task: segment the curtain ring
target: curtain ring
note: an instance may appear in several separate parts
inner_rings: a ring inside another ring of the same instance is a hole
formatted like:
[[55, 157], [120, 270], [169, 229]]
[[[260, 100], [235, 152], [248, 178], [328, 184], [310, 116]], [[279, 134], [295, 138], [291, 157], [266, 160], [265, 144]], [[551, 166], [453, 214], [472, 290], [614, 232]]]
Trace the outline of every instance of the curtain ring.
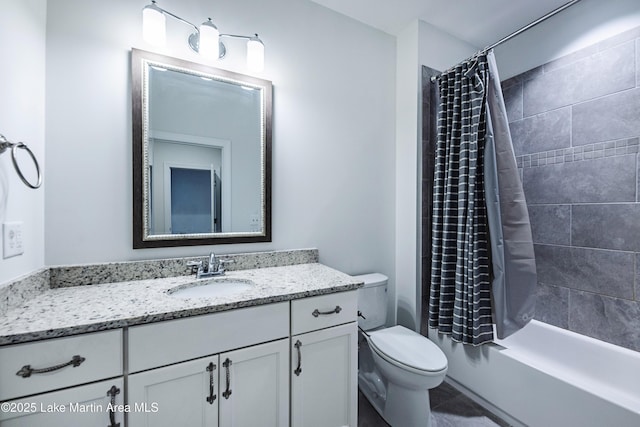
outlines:
[[[35, 156], [28, 146], [22, 142], [14, 143], [9, 142], [4, 136], [0, 134], [0, 153], [4, 152], [7, 148], [11, 147], [12, 158], [12, 162], [16, 171], [22, 182], [30, 188], [35, 189], [39, 188], [42, 183], [42, 176], [39, 164]], [[23, 174], [17, 162], [17, 150], [20, 148], [25, 149], [34, 162], [37, 174], [37, 183], [33, 184], [28, 181]]]

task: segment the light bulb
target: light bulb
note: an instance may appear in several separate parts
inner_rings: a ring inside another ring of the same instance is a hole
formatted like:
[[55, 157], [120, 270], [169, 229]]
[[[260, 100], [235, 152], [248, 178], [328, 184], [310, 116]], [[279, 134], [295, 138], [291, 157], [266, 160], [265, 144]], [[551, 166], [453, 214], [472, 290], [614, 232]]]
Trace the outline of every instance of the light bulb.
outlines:
[[262, 72], [264, 69], [264, 45], [260, 39], [259, 39], [257, 34], [253, 37], [251, 37], [247, 43], [247, 68], [251, 71], [258, 72]]
[[219, 31], [210, 18], [206, 22], [202, 23], [199, 28], [199, 46], [198, 50], [200, 55], [207, 59], [216, 60], [219, 58]]
[[146, 42], [155, 46], [164, 46], [166, 39], [166, 19], [162, 10], [153, 2], [143, 8], [143, 38]]

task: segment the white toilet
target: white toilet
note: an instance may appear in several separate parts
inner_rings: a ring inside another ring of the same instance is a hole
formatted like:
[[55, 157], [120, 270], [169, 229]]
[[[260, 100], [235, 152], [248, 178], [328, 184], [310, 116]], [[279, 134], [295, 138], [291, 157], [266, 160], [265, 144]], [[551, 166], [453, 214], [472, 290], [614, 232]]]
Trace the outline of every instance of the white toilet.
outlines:
[[441, 384], [447, 372], [447, 359], [443, 352], [429, 339], [402, 326], [385, 327], [387, 306], [387, 277], [378, 273], [355, 276], [364, 282], [364, 287], [358, 291], [359, 326], [367, 333], [360, 333], [358, 357], [359, 361], [358, 378], [359, 388], [382, 417], [393, 427], [432, 427], [429, 397], [429, 390]]

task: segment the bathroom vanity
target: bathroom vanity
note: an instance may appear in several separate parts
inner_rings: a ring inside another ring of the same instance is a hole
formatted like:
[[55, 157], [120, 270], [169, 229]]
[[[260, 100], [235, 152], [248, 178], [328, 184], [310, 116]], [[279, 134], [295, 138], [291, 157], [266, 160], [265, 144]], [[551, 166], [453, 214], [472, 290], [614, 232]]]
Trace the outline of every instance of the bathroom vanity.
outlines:
[[316, 262], [312, 263], [232, 271], [222, 279], [251, 282], [253, 287], [236, 293], [195, 298], [183, 297], [174, 291], [209, 283], [185, 276], [120, 282], [49, 290], [8, 311], [0, 320], [0, 426], [35, 425], [130, 426], [292, 426], [357, 425], [357, 288], [362, 284], [350, 277]]

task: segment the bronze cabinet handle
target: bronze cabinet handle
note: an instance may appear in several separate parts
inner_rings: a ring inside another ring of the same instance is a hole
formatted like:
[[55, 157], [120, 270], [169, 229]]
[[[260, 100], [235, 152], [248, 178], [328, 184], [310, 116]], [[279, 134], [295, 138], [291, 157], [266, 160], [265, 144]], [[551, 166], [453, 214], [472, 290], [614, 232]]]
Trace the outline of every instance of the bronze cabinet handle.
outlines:
[[114, 385], [107, 392], [107, 396], [111, 397], [110, 403], [111, 403], [109, 411], [109, 419], [110, 423], [108, 427], [120, 427], [120, 423], [116, 423], [115, 420], [115, 413], [113, 408], [115, 407], [115, 399], [116, 395], [120, 393], [120, 389], [118, 388]]
[[228, 400], [232, 392], [230, 389], [230, 366], [232, 365], [232, 361], [231, 360], [227, 358], [223, 364], [223, 366], [226, 370], [226, 389], [224, 393], [223, 391], [223, 397]]
[[296, 348], [298, 356], [298, 363], [297, 367], [294, 371], [295, 375], [298, 376], [300, 375], [302, 371], [301, 366], [302, 361], [301, 348], [302, 344], [298, 339], [294, 345], [295, 349]]
[[68, 362], [50, 367], [38, 369], [32, 368], [31, 365], [25, 365], [15, 374], [24, 378], [29, 378], [33, 374], [39, 374], [51, 372], [61, 369], [68, 366], [79, 367], [86, 359], [78, 355], [74, 355], [70, 361]]
[[211, 362], [210, 363], [206, 368], [206, 371], [208, 371], [210, 375], [209, 390], [209, 396], [206, 397], [206, 401], [211, 404], [213, 404], [217, 397], [214, 393], [214, 372], [216, 369], [216, 365]]
[[322, 312], [317, 309], [316, 309], [312, 312], [312, 316], [317, 317], [321, 315], [326, 315], [337, 314], [341, 312], [343, 310], [342, 309], [338, 304], [333, 310], [325, 312]]

